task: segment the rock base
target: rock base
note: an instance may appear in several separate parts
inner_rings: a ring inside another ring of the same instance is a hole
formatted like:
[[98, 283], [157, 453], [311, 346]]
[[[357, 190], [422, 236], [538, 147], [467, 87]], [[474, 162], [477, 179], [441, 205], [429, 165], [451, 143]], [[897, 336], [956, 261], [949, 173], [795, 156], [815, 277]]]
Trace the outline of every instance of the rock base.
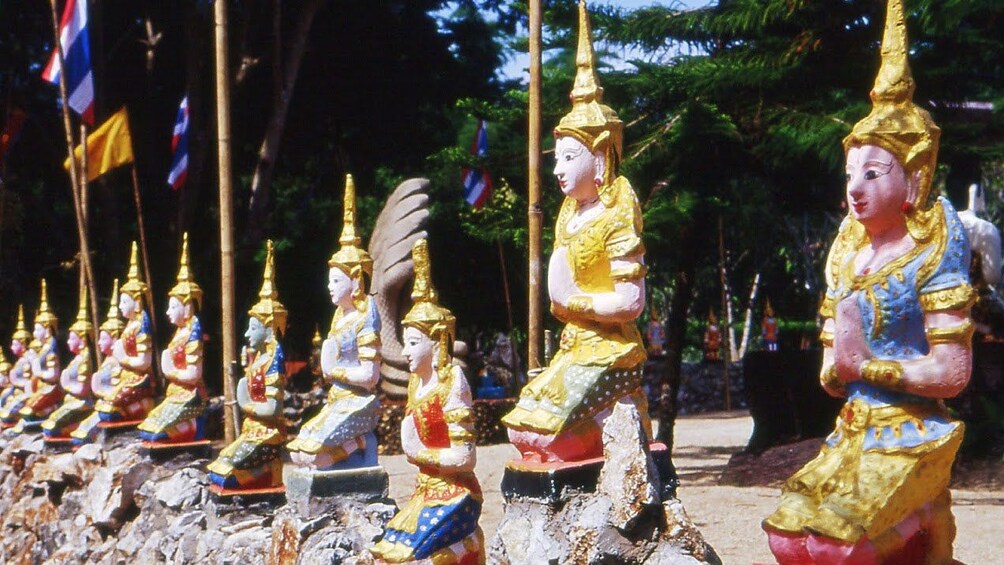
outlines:
[[675, 494], [675, 476], [664, 448], [658, 458], [663, 460], [661, 466], [649, 451], [637, 409], [632, 402], [622, 401], [615, 406], [604, 427], [604, 457], [600, 461], [566, 465], [559, 469], [539, 469], [535, 478], [532, 464], [508, 465], [502, 487], [505, 494], [505, 510], [497, 531], [488, 548], [488, 562], [512, 564], [567, 563], [585, 564], [602, 563], [721, 564], [720, 559], [689, 518]]
[[363, 500], [373, 500], [386, 499], [389, 491], [389, 480], [388, 475], [382, 466], [363, 467], [358, 469], [325, 471], [310, 470], [287, 464], [283, 470], [283, 481], [286, 487], [287, 498], [291, 501], [299, 501], [312, 498], [345, 497]]
[[296, 563], [313, 564], [369, 562], [369, 550], [397, 509], [389, 500], [365, 501], [342, 498], [314, 500], [306, 515], [293, 505], [278, 505], [273, 502], [246, 500], [239, 504], [222, 504], [210, 495], [205, 467], [209, 460], [183, 455], [155, 465], [142, 454], [139, 442], [117, 437], [109, 446], [85, 445], [72, 453], [46, 454], [39, 434], [0, 439], [0, 515], [0, 563]]

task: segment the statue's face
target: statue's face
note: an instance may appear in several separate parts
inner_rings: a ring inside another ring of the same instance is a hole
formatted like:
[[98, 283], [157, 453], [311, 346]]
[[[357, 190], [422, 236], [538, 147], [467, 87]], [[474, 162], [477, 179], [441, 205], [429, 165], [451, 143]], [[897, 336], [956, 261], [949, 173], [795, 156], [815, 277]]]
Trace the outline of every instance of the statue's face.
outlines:
[[432, 369], [435, 353], [436, 342], [431, 337], [414, 327], [408, 327], [404, 328], [403, 335], [404, 346], [402, 352], [409, 364], [409, 370], [413, 373], [427, 372]]
[[67, 338], [67, 346], [71, 353], [75, 354], [79, 353], [83, 345], [83, 341], [81, 337], [74, 331], [70, 331]]
[[170, 322], [174, 325], [179, 327], [184, 326], [190, 316], [190, 307], [181, 302], [177, 297], [170, 297], [168, 307], [166, 313]]
[[119, 299], [119, 309], [122, 316], [126, 318], [131, 318], [136, 312], [138, 305], [135, 299], [127, 293], [121, 293]]
[[332, 303], [337, 304], [343, 302], [346, 298], [350, 297], [353, 291], [353, 281], [343, 270], [337, 267], [331, 267], [329, 270], [329, 277], [328, 288]]
[[41, 341], [47, 337], [47, 331], [46, 327], [38, 323], [34, 323], [33, 336], [36, 339]]
[[17, 339], [13, 339], [11, 343], [10, 349], [12, 353], [16, 356], [20, 357], [25, 351], [25, 344], [21, 340]]
[[865, 145], [849, 148], [846, 160], [847, 186], [846, 190], [848, 207], [854, 217], [871, 231], [880, 231], [904, 222], [903, 204], [910, 201], [910, 187], [905, 173], [900, 163], [889, 151], [875, 145]]
[[602, 177], [602, 154], [593, 154], [587, 147], [577, 140], [568, 136], [557, 138], [555, 149], [556, 163], [553, 172], [559, 184], [561, 191], [567, 196], [583, 202], [595, 199], [597, 195], [597, 188], [596, 178]]
[[98, 342], [98, 346], [103, 355], [107, 356], [111, 354], [113, 346], [115, 341], [114, 337], [105, 330], [101, 330], [99, 333]]
[[268, 329], [260, 320], [253, 316], [249, 320], [247, 331], [245, 333], [245, 337], [248, 341], [248, 345], [255, 350], [261, 350], [262, 346], [268, 337]]

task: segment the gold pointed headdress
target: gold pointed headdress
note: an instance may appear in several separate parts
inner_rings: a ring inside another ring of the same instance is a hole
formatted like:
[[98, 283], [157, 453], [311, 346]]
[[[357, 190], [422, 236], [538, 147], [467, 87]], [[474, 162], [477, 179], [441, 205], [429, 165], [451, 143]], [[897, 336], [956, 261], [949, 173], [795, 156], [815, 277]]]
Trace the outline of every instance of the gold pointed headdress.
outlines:
[[[138, 248], [137, 243], [133, 240], [131, 248], [130, 264], [126, 282], [121, 288], [121, 292], [128, 295], [139, 304], [142, 304], [148, 288], [142, 279], [140, 275], [138, 260]], [[117, 294], [113, 298], [113, 302], [117, 302], [118, 298]]]
[[203, 294], [202, 290], [196, 282], [191, 277], [189, 265], [188, 236], [188, 232], [184, 232], [180, 262], [176, 285], [170, 290], [169, 295], [178, 299], [184, 304], [192, 303], [197, 311], [201, 307]]
[[28, 345], [32, 338], [32, 333], [28, 330], [24, 314], [24, 310], [23, 305], [19, 305], [18, 312], [18, 316], [16, 324], [16, 328], [12, 336], [12, 340], [19, 340], [24, 346]]
[[106, 332], [114, 338], [118, 338], [124, 328], [124, 324], [120, 318], [120, 313], [118, 307], [119, 285], [117, 277], [113, 283], [113, 291], [111, 297], [110, 305], [106, 315], [106, 319], [101, 325], [99, 329]]
[[570, 136], [584, 144], [592, 151], [604, 150], [607, 155], [607, 168], [606, 172], [608, 183], [615, 176], [622, 149], [624, 124], [610, 107], [602, 104], [603, 89], [599, 84], [595, 70], [595, 56], [592, 43], [589, 19], [584, 0], [579, 1], [579, 30], [576, 57], [576, 76], [570, 96], [572, 110], [562, 118], [554, 131], [555, 137]]
[[259, 295], [260, 300], [249, 310], [249, 315], [255, 317], [266, 326], [270, 327], [278, 334], [283, 334], [286, 328], [288, 312], [279, 300], [274, 281], [274, 266], [273, 245], [272, 241], [268, 240], [266, 246], [267, 251], [264, 268], [263, 283]]
[[764, 312], [765, 317], [774, 317], [775, 313], [769, 298], [766, 299], [766, 304]]
[[328, 262], [328, 267], [338, 267], [354, 278], [360, 277], [363, 272], [368, 276], [372, 275], [373, 260], [367, 251], [361, 247], [361, 239], [356, 230], [356, 212], [355, 187], [352, 175], [347, 173], [343, 201], [343, 225], [341, 235], [339, 239], [340, 248], [332, 255]]
[[34, 323], [47, 327], [55, 334], [58, 323], [58, 319], [55, 314], [51, 311], [48, 303], [47, 286], [44, 277], [41, 281], [41, 286], [40, 303], [38, 311], [35, 317]]
[[911, 73], [908, 60], [909, 45], [906, 31], [905, 14], [902, 0], [888, 0], [885, 27], [881, 50], [881, 65], [873, 88], [870, 93], [873, 106], [871, 113], [855, 125], [852, 131], [843, 141], [845, 151], [857, 145], [875, 145], [890, 151], [898, 159], [907, 174], [920, 172], [920, 183], [915, 206], [920, 209], [928, 209], [928, 198], [936, 165], [941, 130], [935, 123], [928, 112], [914, 104], [912, 98], [916, 86]]
[[423, 238], [414, 243], [412, 253], [415, 276], [411, 295], [414, 305], [402, 321], [403, 326], [414, 326], [435, 340], [447, 335], [447, 341], [451, 341], [455, 333], [455, 318], [451, 311], [438, 304], [438, 297], [432, 283], [427, 240]]
[[75, 320], [68, 330], [74, 332], [81, 338], [87, 340], [93, 331], [93, 327], [89, 319], [87, 303], [88, 299], [87, 289], [87, 285], [81, 285], [79, 292], [78, 312]]

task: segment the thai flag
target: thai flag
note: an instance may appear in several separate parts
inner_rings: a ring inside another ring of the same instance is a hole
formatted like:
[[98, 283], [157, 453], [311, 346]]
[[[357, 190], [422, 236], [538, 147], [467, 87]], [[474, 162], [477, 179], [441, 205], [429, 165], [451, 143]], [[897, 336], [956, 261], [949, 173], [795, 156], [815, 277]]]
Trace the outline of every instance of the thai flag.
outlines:
[[[87, 0], [67, 0], [64, 8], [60, 25], [60, 41], [63, 51], [63, 57], [67, 72], [66, 79], [69, 105], [89, 125], [94, 125], [94, 88], [89, 49], [89, 41], [87, 29]], [[42, 74], [42, 79], [59, 86], [61, 70], [58, 48], [54, 48], [53, 52]]]
[[174, 128], [171, 146], [173, 154], [172, 165], [167, 181], [173, 190], [179, 190], [184, 184], [187, 178], [188, 164], [188, 145], [189, 113], [187, 95], [182, 100], [179, 107]]
[[[483, 166], [478, 169], [464, 169], [462, 173], [465, 200], [476, 209], [481, 208], [487, 201], [491, 194], [493, 186], [487, 167]], [[470, 150], [471, 154], [483, 158], [487, 155], [488, 147], [487, 129], [484, 120], [480, 120], [477, 132]]]

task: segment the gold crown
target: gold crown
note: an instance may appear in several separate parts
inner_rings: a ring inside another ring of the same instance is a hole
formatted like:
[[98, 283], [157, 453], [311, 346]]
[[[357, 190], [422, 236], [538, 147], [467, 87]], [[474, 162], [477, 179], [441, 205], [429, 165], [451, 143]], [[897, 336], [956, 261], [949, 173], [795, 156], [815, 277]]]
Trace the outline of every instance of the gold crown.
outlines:
[[[131, 248], [130, 264], [127, 276], [127, 282], [121, 287], [121, 292], [126, 294], [133, 298], [138, 304], [142, 304], [148, 288], [141, 278], [138, 263], [138, 248], [137, 243], [133, 240]], [[117, 302], [118, 296], [113, 296], [113, 301]]]
[[118, 338], [124, 328], [124, 324], [121, 319], [118, 307], [119, 288], [118, 287], [119, 283], [117, 277], [113, 283], [113, 290], [109, 308], [106, 315], [106, 319], [101, 325], [99, 329], [106, 332], [113, 337]]
[[451, 311], [439, 305], [437, 294], [432, 284], [430, 263], [427, 240], [423, 238], [414, 243], [412, 253], [415, 276], [411, 295], [414, 305], [404, 318], [403, 325], [416, 327], [434, 339], [439, 339], [444, 332], [451, 338], [455, 335], [455, 318]]
[[873, 106], [871, 113], [855, 125], [851, 132], [843, 141], [845, 151], [854, 146], [869, 144], [881, 147], [891, 152], [908, 173], [919, 172], [921, 176], [915, 206], [920, 209], [928, 209], [928, 198], [936, 165], [941, 130], [935, 123], [928, 112], [914, 104], [912, 99], [916, 85], [912, 77], [908, 61], [908, 42], [902, 0], [888, 0], [885, 27], [881, 50], [881, 65], [873, 88], [870, 93]]
[[605, 150], [609, 148], [606, 173], [609, 182], [616, 173], [614, 169], [619, 160], [622, 149], [624, 124], [610, 107], [602, 104], [603, 89], [599, 84], [595, 70], [595, 56], [592, 44], [590, 26], [585, 0], [579, 0], [579, 29], [576, 59], [576, 76], [570, 96], [572, 110], [562, 118], [553, 133], [557, 137], [566, 135], [576, 139], [593, 151]]
[[54, 334], [58, 325], [58, 319], [54, 313], [49, 308], [47, 293], [47, 285], [44, 277], [41, 281], [41, 293], [39, 309], [35, 317], [34, 322], [50, 329]]
[[713, 309], [709, 309], [708, 318], [709, 323], [713, 324], [717, 324], [717, 318], [715, 314]]
[[188, 233], [184, 232], [180, 262], [176, 285], [170, 290], [169, 295], [178, 299], [184, 304], [192, 303], [197, 311], [201, 308], [203, 292], [197, 283], [191, 277], [189, 265], [188, 237]]
[[74, 332], [83, 339], [87, 340], [94, 329], [89, 319], [87, 305], [88, 297], [86, 285], [81, 285], [79, 292], [79, 297], [78, 312], [75, 320], [68, 330]]
[[343, 202], [343, 225], [339, 242], [341, 247], [329, 258], [328, 267], [338, 267], [351, 276], [356, 277], [362, 273], [372, 275], [373, 260], [367, 251], [360, 247], [361, 239], [356, 231], [356, 214], [355, 187], [352, 175], [347, 173]]
[[770, 301], [768, 297], [766, 300], [766, 304], [764, 312], [765, 317], [774, 317], [775, 315], [774, 309], [773, 309]]
[[17, 340], [27, 347], [32, 338], [32, 333], [28, 330], [24, 315], [23, 305], [19, 305], [18, 312], [18, 316], [16, 324], [16, 328], [12, 336], [12, 340]]
[[255, 317], [265, 325], [272, 328], [278, 334], [283, 334], [286, 328], [288, 312], [279, 300], [274, 281], [274, 267], [273, 244], [269, 239], [266, 245], [267, 253], [264, 268], [263, 283], [259, 295], [260, 300], [249, 310], [249, 315]]

